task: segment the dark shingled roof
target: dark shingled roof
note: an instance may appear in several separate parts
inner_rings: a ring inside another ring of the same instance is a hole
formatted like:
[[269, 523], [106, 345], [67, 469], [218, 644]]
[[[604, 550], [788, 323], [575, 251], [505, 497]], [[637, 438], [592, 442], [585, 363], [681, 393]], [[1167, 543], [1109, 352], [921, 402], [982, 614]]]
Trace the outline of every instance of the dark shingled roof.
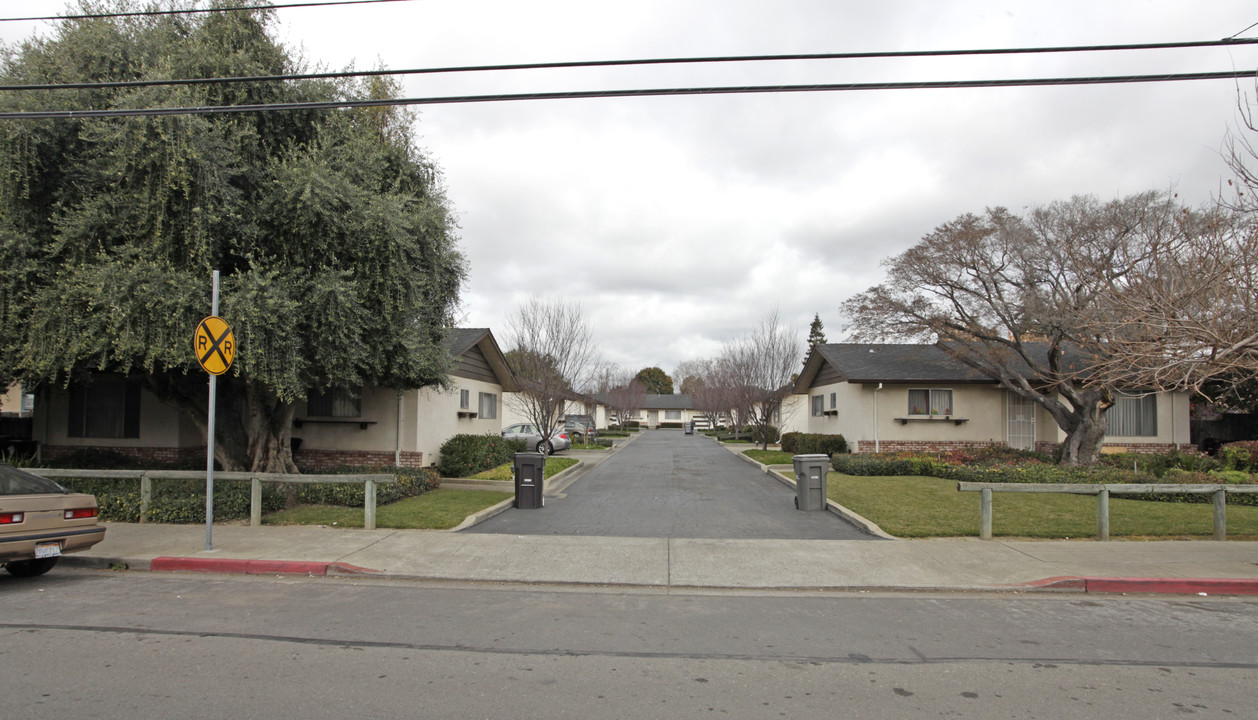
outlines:
[[491, 331], [487, 328], [452, 328], [447, 331], [446, 343], [449, 348], [451, 356], [455, 358], [459, 357], [479, 341], [482, 337]]
[[826, 344], [819, 347], [820, 354], [850, 382], [860, 383], [877, 382], [939, 382], [962, 383], [992, 383], [991, 379], [951, 356], [937, 345], [914, 344]]

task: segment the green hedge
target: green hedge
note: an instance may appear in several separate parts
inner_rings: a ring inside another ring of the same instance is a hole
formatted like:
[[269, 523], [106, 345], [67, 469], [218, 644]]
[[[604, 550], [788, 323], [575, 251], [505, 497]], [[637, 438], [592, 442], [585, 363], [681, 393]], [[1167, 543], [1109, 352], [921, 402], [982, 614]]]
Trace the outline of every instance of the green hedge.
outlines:
[[780, 442], [782, 451], [794, 454], [825, 454], [831, 456], [850, 451], [843, 435], [825, 434], [811, 434], [795, 432], [790, 432], [782, 434]]
[[681, 422], [661, 422], [656, 426], [660, 429], [682, 429], [684, 424]]
[[[1070, 467], [1047, 463], [1033, 453], [1022, 453], [1005, 448], [988, 451], [981, 450], [960, 454], [970, 455], [968, 463], [957, 463], [950, 453], [935, 456], [907, 453], [834, 455], [830, 463], [836, 471], [849, 475], [866, 476], [927, 476], [957, 481], [1001, 483], [1088, 484], [1155, 483], [1178, 484], [1252, 483], [1256, 480], [1252, 474], [1236, 470], [1200, 470], [1211, 465], [1198, 454], [1175, 452], [1158, 455], [1109, 456], [1093, 467]], [[1143, 495], [1126, 497], [1150, 500], [1199, 503], [1212, 501], [1210, 495]], [[1230, 495], [1227, 502], [1237, 505], [1258, 505], [1258, 495]]]
[[[145, 521], [165, 523], [205, 523], [205, 480], [153, 480], [152, 485], [152, 496]], [[96, 496], [101, 519], [116, 522], [140, 522], [140, 482], [139, 478], [122, 480], [66, 478], [56, 481], [74, 491], [90, 493]], [[250, 481], [228, 481], [216, 480], [214, 490], [214, 515], [216, 519], [229, 520], [246, 519], [250, 517], [251, 485]], [[282, 509], [286, 499], [278, 483], [263, 483], [263, 513]]]
[[[193, 524], [205, 522], [205, 480], [152, 480], [152, 500], [144, 520], [148, 522]], [[65, 478], [56, 481], [72, 490], [96, 495], [101, 520], [114, 522], [140, 522], [140, 480]], [[375, 468], [354, 467], [338, 468], [321, 474], [397, 474], [397, 482], [377, 484], [377, 505], [383, 505], [433, 490], [439, 486], [439, 476], [432, 468], [395, 468], [390, 466]], [[298, 501], [303, 503], [363, 507], [365, 500], [365, 485], [361, 482], [296, 484]], [[240, 520], [250, 518], [251, 482], [215, 480], [214, 516], [216, 520]], [[263, 482], [262, 487], [262, 510], [264, 514], [284, 509], [288, 489], [283, 483]]]
[[526, 451], [526, 443], [521, 440], [512, 440], [491, 434], [480, 435], [468, 434], [460, 434], [452, 437], [440, 447], [440, 474], [444, 477], [468, 477], [512, 461], [514, 453]]

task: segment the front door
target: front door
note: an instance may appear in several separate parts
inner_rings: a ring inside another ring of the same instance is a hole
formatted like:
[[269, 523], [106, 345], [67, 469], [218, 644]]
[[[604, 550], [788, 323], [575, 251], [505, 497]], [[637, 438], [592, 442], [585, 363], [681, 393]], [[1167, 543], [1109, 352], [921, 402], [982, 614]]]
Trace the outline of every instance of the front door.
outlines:
[[1023, 450], [1035, 450], [1035, 403], [1029, 399], [1011, 392], [1007, 392], [1007, 443], [1011, 448]]

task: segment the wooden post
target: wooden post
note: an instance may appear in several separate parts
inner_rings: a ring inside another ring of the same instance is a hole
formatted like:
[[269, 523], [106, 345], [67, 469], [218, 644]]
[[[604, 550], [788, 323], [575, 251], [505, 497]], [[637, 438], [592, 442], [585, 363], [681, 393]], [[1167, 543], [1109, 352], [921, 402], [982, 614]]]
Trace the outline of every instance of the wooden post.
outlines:
[[261, 526], [262, 504], [262, 481], [256, 476], [251, 478], [251, 491], [250, 526]]
[[1109, 489], [1103, 486], [1097, 496], [1097, 539], [1101, 541], [1105, 541], [1109, 540], [1110, 527], [1109, 524]]
[[981, 499], [980, 506], [980, 538], [988, 540], [992, 539], [992, 489], [986, 487], [981, 489], [980, 494]]
[[1222, 541], [1226, 540], [1226, 491], [1221, 488], [1214, 492], [1213, 499], [1213, 539], [1217, 541]]
[[364, 528], [368, 530], [372, 530], [376, 529], [376, 484], [373, 480], [367, 479], [365, 483], [364, 514]]
[[145, 523], [147, 513], [151, 504], [152, 496], [152, 480], [146, 473], [141, 475], [140, 502], [140, 512], [139, 523]]

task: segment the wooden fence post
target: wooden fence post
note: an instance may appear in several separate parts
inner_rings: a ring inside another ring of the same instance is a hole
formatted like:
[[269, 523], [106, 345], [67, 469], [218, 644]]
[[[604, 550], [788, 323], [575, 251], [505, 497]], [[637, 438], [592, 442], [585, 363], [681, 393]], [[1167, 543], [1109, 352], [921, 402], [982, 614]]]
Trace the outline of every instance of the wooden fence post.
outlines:
[[365, 483], [364, 514], [364, 525], [365, 529], [370, 530], [376, 529], [376, 484], [373, 480], [367, 479]]
[[152, 481], [147, 473], [143, 473], [140, 478], [141, 483], [140, 494], [140, 510], [139, 523], [145, 523], [147, 513], [151, 504], [152, 496]]
[[992, 537], [992, 488], [981, 488], [980, 495], [980, 538], [990, 540]]
[[251, 478], [251, 495], [250, 518], [250, 526], [261, 526], [262, 506], [262, 483], [260, 478], [255, 476]]
[[1097, 496], [1097, 536], [1098, 540], [1105, 541], [1109, 540], [1110, 529], [1109, 516], [1109, 489], [1103, 486]]
[[1214, 492], [1213, 501], [1213, 539], [1217, 541], [1222, 541], [1226, 540], [1226, 491], [1221, 488]]

